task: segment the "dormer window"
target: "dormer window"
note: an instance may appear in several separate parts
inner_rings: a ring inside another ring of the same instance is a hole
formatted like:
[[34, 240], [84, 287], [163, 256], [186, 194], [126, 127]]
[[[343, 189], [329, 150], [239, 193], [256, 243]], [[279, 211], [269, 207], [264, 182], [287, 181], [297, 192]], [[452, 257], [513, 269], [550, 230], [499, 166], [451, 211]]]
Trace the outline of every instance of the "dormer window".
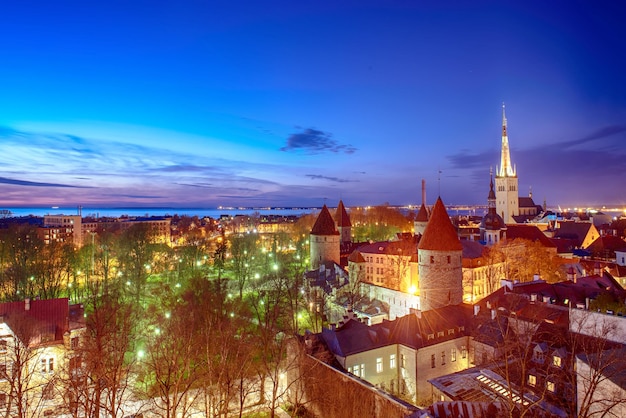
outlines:
[[444, 335], [444, 331], [438, 331], [437, 336], [439, 337], [443, 337]]
[[429, 340], [434, 339], [434, 334], [430, 333], [432, 334], [428, 334], [428, 338], [427, 339]]

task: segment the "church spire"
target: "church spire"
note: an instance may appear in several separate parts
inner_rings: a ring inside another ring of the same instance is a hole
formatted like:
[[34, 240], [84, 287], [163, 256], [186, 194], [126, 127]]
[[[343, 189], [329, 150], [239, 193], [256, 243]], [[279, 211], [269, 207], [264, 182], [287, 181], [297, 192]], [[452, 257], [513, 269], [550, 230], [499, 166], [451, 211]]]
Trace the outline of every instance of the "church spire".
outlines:
[[515, 177], [516, 175], [515, 170], [511, 163], [507, 131], [507, 121], [505, 113], [505, 106], [503, 102], [502, 109], [502, 138], [501, 161], [498, 174], [499, 177]]

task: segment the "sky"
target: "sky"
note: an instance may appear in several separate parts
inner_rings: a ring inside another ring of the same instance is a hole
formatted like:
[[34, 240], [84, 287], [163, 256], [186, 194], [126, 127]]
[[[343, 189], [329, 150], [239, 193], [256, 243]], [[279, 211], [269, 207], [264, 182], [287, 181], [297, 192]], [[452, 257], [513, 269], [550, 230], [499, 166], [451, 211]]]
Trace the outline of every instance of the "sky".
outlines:
[[340, 198], [348, 206], [421, 204], [421, 179], [426, 179], [428, 205], [440, 195], [446, 204], [486, 204], [490, 169], [499, 164], [503, 102], [506, 106], [512, 163], [516, 165], [521, 196], [532, 192], [536, 203], [554, 206], [626, 205], [626, 5], [616, 1], [365, 1], [170, 1], [47, 1], [20, 0], [0, 3], [0, 207], [62, 205], [147, 207], [284, 206], [335, 206]]

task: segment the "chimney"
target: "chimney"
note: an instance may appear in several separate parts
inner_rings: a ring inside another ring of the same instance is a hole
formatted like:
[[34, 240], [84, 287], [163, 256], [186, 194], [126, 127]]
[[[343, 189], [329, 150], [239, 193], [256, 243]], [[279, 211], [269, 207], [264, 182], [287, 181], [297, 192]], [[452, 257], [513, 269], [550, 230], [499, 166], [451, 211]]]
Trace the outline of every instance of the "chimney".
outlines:
[[426, 205], [426, 183], [425, 179], [422, 179], [422, 204], [425, 205]]
[[575, 283], [576, 283], [576, 280], [577, 276], [575, 270], [573, 266], [571, 266], [568, 268], [567, 275], [567, 280], [569, 280]]
[[474, 305], [474, 316], [477, 316], [480, 310], [480, 305]]
[[602, 271], [601, 266], [599, 262], [596, 262], [594, 266], [594, 275], [602, 276]]
[[491, 309], [491, 319], [494, 320], [495, 320], [497, 311], [495, 309]]
[[25, 301], [25, 311], [29, 311], [30, 309], [30, 298], [26, 298]]

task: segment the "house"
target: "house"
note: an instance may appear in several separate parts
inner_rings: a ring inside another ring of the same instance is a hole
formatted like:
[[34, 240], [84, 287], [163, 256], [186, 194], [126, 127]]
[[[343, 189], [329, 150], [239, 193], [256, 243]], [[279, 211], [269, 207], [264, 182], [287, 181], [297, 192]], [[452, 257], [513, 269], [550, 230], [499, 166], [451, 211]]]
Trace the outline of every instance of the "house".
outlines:
[[318, 337], [322, 339], [336, 360], [344, 370], [390, 393], [410, 400], [415, 404], [429, 404], [431, 393], [429, 379], [468, 368], [470, 363], [468, 352], [469, 340], [469, 325], [467, 321], [471, 316], [471, 308], [467, 305], [457, 305], [424, 312], [418, 311], [395, 320], [369, 326], [362, 322], [353, 314], [347, 317], [344, 322], [333, 328], [324, 328]]
[[2, 371], [0, 379], [0, 412], [8, 411], [11, 416], [18, 406], [29, 414], [41, 414], [45, 415], [53, 413], [63, 403], [63, 394], [58, 392], [57, 380], [68, 372], [70, 353], [79, 346], [81, 336], [85, 328], [83, 305], [70, 305], [67, 298], [46, 300], [27, 300], [0, 304], [0, 370]]

